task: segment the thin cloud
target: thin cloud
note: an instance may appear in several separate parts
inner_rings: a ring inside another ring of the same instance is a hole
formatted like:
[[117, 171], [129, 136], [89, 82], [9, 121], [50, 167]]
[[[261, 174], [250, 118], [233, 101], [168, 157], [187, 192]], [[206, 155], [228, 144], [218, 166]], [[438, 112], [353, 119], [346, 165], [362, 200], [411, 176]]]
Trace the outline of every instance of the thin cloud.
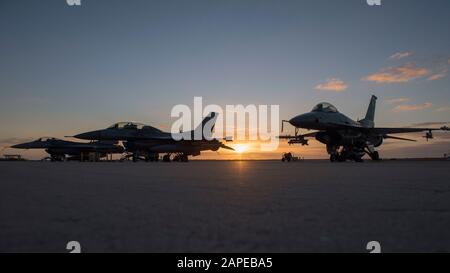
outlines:
[[411, 99], [409, 98], [395, 98], [391, 99], [388, 99], [384, 101], [388, 104], [396, 104], [403, 103], [411, 101]]
[[427, 109], [432, 107], [433, 105], [432, 103], [428, 102], [426, 102], [426, 103], [414, 105], [399, 105], [393, 108], [393, 111], [396, 112], [413, 111], [415, 111]]
[[447, 68], [441, 71], [442, 72], [436, 73], [434, 74], [427, 78], [429, 79], [426, 80], [433, 81], [438, 80], [446, 77], [448, 72], [448, 69]]
[[448, 106], [444, 106], [446, 107], [441, 107], [436, 109], [435, 111], [440, 112], [446, 112], [450, 111], [450, 107]]
[[348, 85], [343, 81], [337, 78], [330, 78], [332, 79], [328, 79], [327, 82], [319, 84], [316, 86], [315, 87], [316, 90], [327, 91], [340, 92], [345, 91], [348, 87]]
[[407, 52], [398, 52], [389, 57], [391, 59], [395, 59], [397, 60], [412, 56], [413, 54], [413, 52], [409, 52], [411, 51]]
[[379, 84], [392, 83], [405, 83], [415, 79], [423, 77], [429, 74], [429, 70], [425, 68], [419, 67], [413, 62], [409, 62], [404, 65], [396, 67], [391, 67], [383, 69], [379, 72], [375, 73], [362, 79], [369, 81], [375, 82]]

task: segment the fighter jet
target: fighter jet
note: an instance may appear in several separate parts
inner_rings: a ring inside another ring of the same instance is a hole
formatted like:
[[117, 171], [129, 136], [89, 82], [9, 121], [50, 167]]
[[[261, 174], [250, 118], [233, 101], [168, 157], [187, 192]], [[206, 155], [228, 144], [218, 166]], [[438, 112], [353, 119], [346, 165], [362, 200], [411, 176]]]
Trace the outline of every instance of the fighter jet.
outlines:
[[[392, 139], [408, 141], [416, 141], [416, 140], [392, 136], [392, 134], [416, 132], [426, 131], [425, 138], [428, 140], [433, 138], [432, 130], [449, 130], [445, 126], [439, 129], [435, 128], [376, 128], [374, 121], [377, 96], [372, 96], [365, 118], [356, 122], [338, 111], [336, 107], [326, 102], [319, 103], [313, 108], [311, 112], [296, 116], [288, 121], [282, 120], [282, 132], [285, 121], [295, 127], [295, 136], [286, 135], [279, 138], [283, 139], [288, 139], [290, 144], [295, 144], [308, 145], [308, 138], [313, 137], [320, 142], [326, 145], [327, 151], [330, 156], [330, 162], [352, 160], [360, 162], [365, 154], [369, 155], [372, 160], [380, 160], [379, 153], [374, 149], [381, 145], [385, 139]], [[319, 131], [301, 135], [298, 134], [300, 128]]]
[[100, 141], [88, 143], [82, 143], [62, 140], [55, 138], [49, 138], [45, 137], [34, 141], [11, 146], [10, 148], [21, 149], [44, 149], [50, 156], [51, 161], [80, 160], [80, 161], [87, 160], [92, 160], [97, 161], [100, 159], [105, 157], [110, 154], [123, 153], [125, 149], [116, 142], [110, 142], [112, 141], [104, 142]]
[[[201, 151], [209, 150], [216, 151], [221, 148], [232, 150], [234, 149], [225, 145], [218, 139], [212, 139], [210, 135], [208, 136], [203, 135], [204, 131], [208, 131], [211, 135], [218, 113], [210, 113], [195, 130], [183, 133], [179, 132], [185, 136], [191, 136], [189, 139], [178, 137], [169, 132], [164, 132], [152, 126], [131, 122], [119, 122], [105, 129], [83, 133], [73, 136], [76, 138], [88, 140], [109, 140], [122, 141], [130, 157], [135, 161], [142, 159], [146, 161], [159, 161], [159, 154], [165, 154], [162, 159], [167, 162], [171, 161], [177, 161], [188, 162], [188, 156], [196, 156], [200, 155]], [[198, 140], [194, 140], [195, 132], [201, 130], [202, 139]]]

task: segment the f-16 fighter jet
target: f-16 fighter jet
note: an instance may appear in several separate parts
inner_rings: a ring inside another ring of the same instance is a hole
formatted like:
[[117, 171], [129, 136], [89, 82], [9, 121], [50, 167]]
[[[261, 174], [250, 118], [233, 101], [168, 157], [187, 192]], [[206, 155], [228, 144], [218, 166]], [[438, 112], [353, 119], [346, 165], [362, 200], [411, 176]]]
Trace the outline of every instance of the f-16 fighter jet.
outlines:
[[[448, 130], [448, 127], [436, 128], [377, 128], [374, 121], [377, 96], [372, 96], [365, 118], [361, 120], [355, 121], [340, 112], [332, 104], [325, 102], [316, 105], [311, 112], [299, 115], [288, 121], [282, 120], [282, 128], [286, 121], [295, 127], [295, 136], [286, 135], [279, 138], [283, 139], [288, 139], [290, 144], [295, 144], [308, 145], [308, 138], [313, 137], [320, 142], [326, 145], [328, 154], [330, 155], [330, 161], [345, 161], [347, 160], [362, 161], [363, 155], [368, 154], [372, 160], [380, 160], [379, 153], [374, 149], [381, 145], [385, 139], [392, 139], [408, 141], [416, 141], [416, 140], [393, 136], [393, 134], [417, 132], [425, 131], [426, 133], [424, 137], [428, 140], [433, 138], [432, 131], [439, 130]], [[298, 134], [300, 128], [318, 131], [302, 135]]]
[[40, 138], [37, 140], [11, 146], [11, 148], [20, 149], [44, 149], [49, 154], [52, 161], [78, 160], [91, 160], [96, 161], [109, 155], [118, 153], [119, 154], [124, 153], [124, 148], [116, 142], [108, 141], [109, 142], [100, 141], [85, 143], [67, 141], [55, 138]]
[[[142, 159], [146, 161], [159, 161], [159, 154], [166, 154], [161, 158], [165, 161], [177, 161], [188, 162], [188, 156], [196, 156], [200, 155], [201, 151], [209, 150], [216, 151], [222, 148], [232, 150], [234, 149], [225, 145], [219, 140], [204, 136], [205, 131], [211, 134], [218, 114], [216, 113], [210, 113], [195, 130], [189, 132], [181, 133], [185, 136], [191, 136], [189, 139], [178, 137], [169, 132], [164, 132], [152, 126], [131, 122], [123, 122], [117, 123], [105, 129], [97, 130], [79, 134], [73, 137], [88, 140], [108, 140], [123, 141], [126, 150], [135, 161]], [[196, 130], [201, 130], [202, 134], [200, 139], [196, 140], [194, 137]]]

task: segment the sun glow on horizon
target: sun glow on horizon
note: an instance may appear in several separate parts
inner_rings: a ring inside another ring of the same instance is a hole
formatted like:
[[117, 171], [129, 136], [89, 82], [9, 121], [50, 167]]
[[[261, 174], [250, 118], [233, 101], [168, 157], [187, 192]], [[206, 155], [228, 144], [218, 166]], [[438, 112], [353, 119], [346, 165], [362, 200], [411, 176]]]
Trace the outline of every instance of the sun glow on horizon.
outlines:
[[242, 144], [237, 144], [233, 145], [233, 147], [235, 150], [235, 152], [241, 154], [249, 151], [250, 147], [250, 145], [245, 143], [240, 143]]

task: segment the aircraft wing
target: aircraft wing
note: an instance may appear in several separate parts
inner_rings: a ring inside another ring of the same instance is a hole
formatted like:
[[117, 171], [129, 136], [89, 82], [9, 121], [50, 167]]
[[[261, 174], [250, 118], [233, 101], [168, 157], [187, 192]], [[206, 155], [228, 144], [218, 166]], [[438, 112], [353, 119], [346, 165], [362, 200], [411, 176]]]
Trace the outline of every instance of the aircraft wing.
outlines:
[[429, 131], [442, 130], [438, 128], [367, 128], [366, 130], [370, 131], [371, 133], [385, 135], [390, 134], [409, 133], [418, 132]]
[[442, 130], [443, 131], [447, 131], [450, 129], [446, 126], [439, 128], [366, 128], [365, 130], [371, 134], [381, 135], [386, 139], [393, 139], [409, 141], [415, 141], [415, 140], [398, 137], [395, 137], [388, 134], [392, 134], [409, 133], [417, 132], [421, 132], [426, 131], [425, 137], [424, 135], [423, 137], [428, 141], [429, 139], [433, 139], [433, 136], [432, 131]]

